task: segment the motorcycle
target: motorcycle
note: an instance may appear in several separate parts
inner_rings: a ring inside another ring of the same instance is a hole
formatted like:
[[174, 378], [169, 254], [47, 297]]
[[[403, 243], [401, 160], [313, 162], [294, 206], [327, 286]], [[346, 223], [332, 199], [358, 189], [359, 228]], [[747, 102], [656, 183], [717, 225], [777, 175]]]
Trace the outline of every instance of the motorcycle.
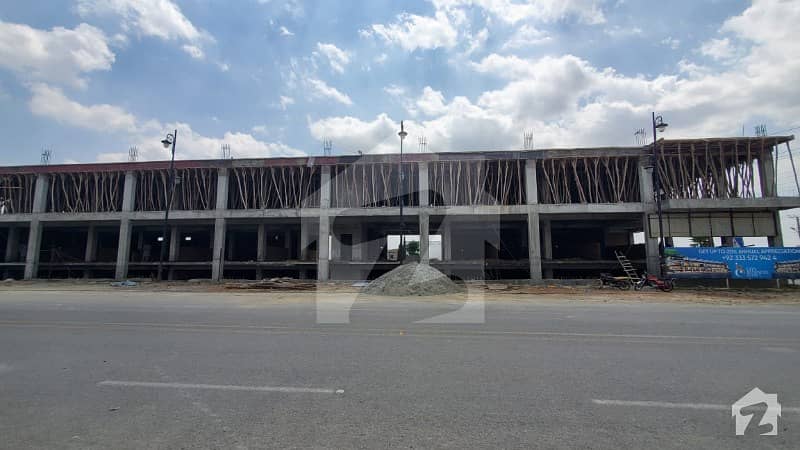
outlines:
[[601, 286], [604, 287], [608, 286], [616, 288], [622, 290], [628, 290], [632, 287], [632, 282], [630, 278], [621, 276], [619, 277], [615, 277], [608, 273], [601, 273], [600, 276]]
[[649, 274], [646, 271], [641, 278], [636, 282], [634, 284], [634, 289], [638, 291], [642, 289], [647, 286], [653, 287], [658, 289], [664, 292], [671, 292], [674, 288], [674, 279], [661, 279], [655, 275]]

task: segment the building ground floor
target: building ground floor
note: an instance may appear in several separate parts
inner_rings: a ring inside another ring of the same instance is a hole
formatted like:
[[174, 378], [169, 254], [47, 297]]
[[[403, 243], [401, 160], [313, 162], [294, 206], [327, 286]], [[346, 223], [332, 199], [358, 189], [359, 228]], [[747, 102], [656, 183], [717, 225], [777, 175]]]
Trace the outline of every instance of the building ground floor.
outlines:
[[[467, 280], [593, 278], [604, 272], [618, 272], [617, 254], [624, 254], [639, 270], [658, 271], [658, 241], [652, 214], [633, 212], [551, 214], [537, 212], [497, 214], [432, 214], [425, 212], [406, 215], [326, 215], [306, 217], [212, 217], [171, 219], [165, 233], [163, 221], [150, 217], [145, 219], [61, 220], [57, 218], [0, 223], [0, 251], [4, 251], [0, 271], [4, 278], [50, 279], [77, 278], [157, 278], [159, 259], [163, 259], [163, 277], [174, 280], [197, 279], [256, 279], [275, 277], [328, 280], [358, 280], [373, 279], [399, 265], [401, 259], [427, 262], [453, 277]], [[667, 235], [681, 234], [681, 213], [666, 215]], [[779, 230], [770, 233], [770, 245], [780, 245]], [[723, 238], [723, 245], [732, 243], [730, 238]], [[695, 212], [692, 221], [703, 215]]]

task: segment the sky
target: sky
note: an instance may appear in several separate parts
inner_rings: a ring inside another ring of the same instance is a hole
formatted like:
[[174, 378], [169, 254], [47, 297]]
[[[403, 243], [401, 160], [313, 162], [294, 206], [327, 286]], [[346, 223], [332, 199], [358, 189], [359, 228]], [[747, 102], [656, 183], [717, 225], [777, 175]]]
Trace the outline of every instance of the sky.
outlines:
[[[332, 141], [334, 154], [398, 152], [399, 121], [405, 120], [408, 151], [418, 151], [421, 136], [427, 141], [426, 151], [502, 150], [522, 148], [524, 133], [533, 132], [535, 148], [620, 145], [635, 145], [634, 130], [648, 128], [652, 110], [670, 124], [664, 138], [752, 135], [755, 125], [764, 124], [770, 134], [792, 134], [800, 125], [800, 2], [789, 0], [675, 0], [668, 2], [621, 0], [351, 0], [36, 0], [0, 3], [0, 126], [4, 141], [0, 164], [36, 164], [43, 148], [53, 150], [52, 163], [127, 161], [129, 147], [136, 146], [140, 161], [168, 158], [159, 140], [177, 128], [177, 159], [219, 158], [223, 143], [230, 146], [233, 158], [322, 154], [324, 140]], [[787, 164], [781, 164], [781, 190], [795, 189]]]

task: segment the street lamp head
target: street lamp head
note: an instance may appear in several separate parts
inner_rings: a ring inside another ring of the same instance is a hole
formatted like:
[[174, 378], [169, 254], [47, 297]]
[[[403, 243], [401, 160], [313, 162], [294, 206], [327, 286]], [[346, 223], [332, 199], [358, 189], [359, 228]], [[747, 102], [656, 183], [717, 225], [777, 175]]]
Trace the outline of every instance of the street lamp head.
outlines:
[[401, 129], [398, 135], [401, 139], [402, 140], [406, 138], [408, 134], [408, 133], [404, 131], [404, 123], [405, 122], [401, 121]]
[[161, 142], [163, 145], [165, 149], [169, 149], [173, 142], [174, 138], [175, 137], [171, 134], [167, 134], [165, 138]]
[[664, 132], [668, 125], [667, 123], [663, 122], [663, 120], [662, 116], [657, 116], [655, 120], [655, 127], [658, 131], [659, 132]]

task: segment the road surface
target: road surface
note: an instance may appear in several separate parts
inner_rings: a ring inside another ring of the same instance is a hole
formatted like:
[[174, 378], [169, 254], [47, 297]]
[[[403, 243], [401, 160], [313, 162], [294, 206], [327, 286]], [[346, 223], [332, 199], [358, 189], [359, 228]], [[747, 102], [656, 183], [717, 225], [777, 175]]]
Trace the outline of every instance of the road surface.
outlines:
[[[482, 318], [475, 308], [466, 317], [482, 323], [430, 323], [426, 319], [462, 308], [463, 299], [354, 300], [347, 324], [319, 324], [317, 307], [342, 309], [336, 295], [253, 293], [147, 293], [123, 290], [102, 292], [6, 291], [0, 292], [0, 446], [7, 448], [549, 448], [800, 448], [800, 307], [771, 305], [729, 306], [681, 304], [587, 303], [571, 299], [517, 298], [487, 301]], [[754, 387], [776, 394], [783, 408], [776, 436], [758, 436], [771, 427], [758, 427], [759, 411], [744, 436], [736, 437], [730, 405]]]

